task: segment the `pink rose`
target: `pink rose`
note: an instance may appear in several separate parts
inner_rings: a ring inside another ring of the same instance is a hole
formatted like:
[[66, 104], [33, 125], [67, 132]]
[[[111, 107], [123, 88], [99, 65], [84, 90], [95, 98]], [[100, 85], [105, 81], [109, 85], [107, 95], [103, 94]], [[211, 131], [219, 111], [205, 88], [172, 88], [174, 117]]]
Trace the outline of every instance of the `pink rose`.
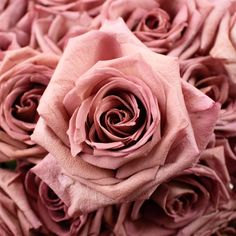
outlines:
[[145, 235], [149, 236], [160, 235], [177, 235], [178, 230], [195, 220], [202, 217], [206, 212], [213, 211], [219, 208], [219, 206], [226, 202], [229, 198], [228, 192], [223, 183], [214, 171], [208, 167], [199, 164], [194, 167], [183, 171], [181, 174], [166, 182], [160, 185], [151, 196], [150, 199], [141, 201], [134, 202], [131, 208], [130, 215], [128, 212], [126, 220], [125, 218], [123, 224], [126, 231], [127, 235]]
[[[227, 210], [217, 211], [207, 214], [197, 219], [193, 222], [191, 223], [183, 229], [176, 235], [180, 236], [193, 236], [222, 235], [234, 235], [236, 234], [236, 230], [235, 226], [236, 222], [236, 213], [235, 208], [234, 210], [232, 206], [231, 210]], [[234, 205], [235, 207], [235, 203], [233, 203]]]
[[218, 137], [231, 137], [236, 136], [236, 99], [229, 99], [222, 109], [220, 111], [216, 124], [215, 128], [215, 132]]
[[225, 59], [225, 66], [230, 76], [231, 82], [231, 92], [235, 97], [236, 95], [236, 62], [236, 33], [235, 35], [236, 27], [236, 2], [234, 1], [227, 1], [232, 4], [231, 5], [229, 9], [224, 15], [223, 19], [221, 20], [214, 45], [210, 53], [213, 57]]
[[0, 229], [1, 235], [6, 236], [11, 236], [20, 235], [25, 236], [30, 235], [33, 231], [38, 229], [42, 226], [39, 220], [32, 210], [28, 202], [19, 174], [4, 169], [0, 169]]
[[62, 14], [56, 14], [35, 8], [35, 18], [33, 23], [32, 36], [30, 46], [44, 52], [50, 52], [61, 55], [66, 45], [69, 38], [80, 35], [88, 31], [89, 26], [91, 21], [91, 17], [85, 12], [81, 14], [77, 13], [70, 12]]
[[187, 60], [183, 60], [180, 65], [181, 72], [181, 76], [184, 80], [188, 82], [200, 90], [211, 98], [215, 101], [224, 104], [228, 98], [229, 92], [229, 80], [228, 75], [221, 60], [215, 59], [211, 57], [200, 57]]
[[45, 54], [41, 54], [29, 48], [26, 48], [9, 52], [0, 67], [0, 149], [0, 161], [2, 162], [18, 158], [29, 157], [39, 157], [46, 152], [34, 143], [30, 138], [38, 118], [38, 114], [36, 110], [41, 96], [43, 93], [53, 73], [58, 60], [56, 56]]
[[[86, 187], [74, 181], [63, 173], [63, 171], [54, 158], [49, 155], [34, 167], [26, 174], [25, 181], [25, 187], [33, 209], [37, 213], [43, 224], [47, 229], [47, 234], [52, 233], [59, 235], [77, 236], [78, 235], [82, 236], [93, 235], [110, 235], [113, 225], [113, 215], [109, 214], [113, 211], [113, 207], [102, 208], [97, 211], [81, 215], [82, 212], [73, 209], [77, 205], [72, 201], [76, 198], [77, 192], [83, 191]], [[77, 201], [81, 201], [85, 204], [88, 204], [91, 196], [83, 199], [76, 199]]]
[[30, 41], [31, 33], [31, 24], [33, 17], [33, 13], [30, 9], [32, 8], [32, 4], [27, 0], [3, 0], [0, 4], [0, 33], [2, 38], [0, 43], [1, 47], [1, 51], [5, 51], [8, 49], [14, 49], [18, 46], [23, 47], [29, 45]]
[[0, 4], [0, 29], [1, 31], [5, 31], [10, 29], [14, 27], [18, 22], [25, 14], [27, 10], [27, 4], [28, 6], [27, 0], [2, 0]]
[[8, 32], [9, 33], [4, 32], [0, 32], [0, 60], [4, 60], [3, 59], [5, 55], [6, 51], [14, 49], [16, 49], [20, 48], [20, 46], [17, 41], [16, 35], [14, 33]]
[[212, 133], [219, 107], [216, 103], [189, 84], [180, 79], [178, 63], [175, 58], [163, 56], [152, 52], [136, 39], [121, 20], [113, 22], [107, 22], [100, 31], [93, 31], [76, 38], [70, 40], [61, 59], [50, 83], [41, 99], [38, 111], [41, 117], [31, 138], [55, 157], [68, 174], [90, 188], [95, 195], [100, 194], [104, 197], [99, 206], [150, 196], [156, 186], [172, 176], [177, 174], [197, 161], [199, 152], [206, 146]]
[[43, 8], [50, 10], [51, 12], [55, 12], [72, 11], [87, 11], [92, 15], [96, 15], [98, 11], [99, 7], [105, 0], [35, 0], [36, 3]]
[[[232, 194], [235, 199], [236, 195], [236, 135], [235, 137], [227, 138], [229, 139], [221, 138], [216, 140], [216, 146], [223, 146], [224, 148], [225, 158], [224, 163], [225, 161], [226, 165], [229, 175], [230, 180], [230, 184], [229, 185], [233, 192], [233, 194]], [[220, 165], [216, 165], [219, 167], [220, 167]]]
[[210, 1], [206, 0], [200, 1], [195, 0], [191, 1], [186, 0], [180, 1], [174, 0], [150, 0], [144, 1], [140, 0], [136, 1], [128, 0], [109, 0], [104, 3], [100, 14], [94, 23], [94, 25], [101, 23], [105, 19], [116, 19], [121, 16], [125, 21], [130, 30], [132, 30], [136, 36], [150, 48], [156, 52], [180, 57], [181, 58], [188, 58], [197, 52], [206, 53], [212, 45], [214, 40], [215, 32], [222, 17], [229, 5], [228, 1], [224, 0], [216, 1]]

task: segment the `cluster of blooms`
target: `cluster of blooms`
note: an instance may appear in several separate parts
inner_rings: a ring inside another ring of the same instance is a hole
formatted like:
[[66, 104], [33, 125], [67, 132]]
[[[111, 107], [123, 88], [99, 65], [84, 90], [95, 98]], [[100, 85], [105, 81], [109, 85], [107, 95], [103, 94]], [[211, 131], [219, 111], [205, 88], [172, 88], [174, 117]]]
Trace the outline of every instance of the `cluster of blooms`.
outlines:
[[236, 0], [231, 0], [0, 0], [0, 236], [50, 235], [71, 236], [196, 236], [236, 235]]

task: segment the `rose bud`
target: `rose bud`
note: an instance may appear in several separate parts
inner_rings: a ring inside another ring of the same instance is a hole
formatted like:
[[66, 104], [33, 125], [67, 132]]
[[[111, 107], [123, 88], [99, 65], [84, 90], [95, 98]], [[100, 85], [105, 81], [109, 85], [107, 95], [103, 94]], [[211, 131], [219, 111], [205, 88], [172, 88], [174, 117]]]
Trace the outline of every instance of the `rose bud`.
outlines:
[[[181, 79], [179, 73], [179, 66], [176, 59], [152, 52], [136, 38], [132, 34], [121, 20], [113, 22], [108, 22], [98, 31], [93, 31], [70, 40], [63, 54], [51, 81], [41, 99], [38, 109], [40, 119], [31, 138], [55, 157], [68, 174], [93, 190], [95, 195], [102, 194], [104, 199], [103, 205], [145, 198], [151, 194], [156, 187], [167, 179], [181, 172], [197, 162], [199, 152], [206, 147], [212, 134], [219, 107], [214, 101], [192, 86]], [[77, 207], [85, 207], [81, 205]]]
[[26, 236], [31, 235], [32, 231], [39, 230], [42, 225], [40, 221], [37, 217], [32, 210], [30, 206], [19, 174], [5, 169], [0, 169], [0, 229], [1, 235], [6, 236], [11, 236], [19, 235]]
[[37, 108], [40, 98], [48, 84], [53, 73], [58, 60], [57, 56], [46, 54], [41, 54], [29, 48], [25, 48], [18, 50], [10, 51], [6, 56], [0, 67], [0, 162], [27, 157], [40, 157], [45, 155], [45, 150], [37, 145], [31, 140], [30, 136], [33, 131], [38, 118]]

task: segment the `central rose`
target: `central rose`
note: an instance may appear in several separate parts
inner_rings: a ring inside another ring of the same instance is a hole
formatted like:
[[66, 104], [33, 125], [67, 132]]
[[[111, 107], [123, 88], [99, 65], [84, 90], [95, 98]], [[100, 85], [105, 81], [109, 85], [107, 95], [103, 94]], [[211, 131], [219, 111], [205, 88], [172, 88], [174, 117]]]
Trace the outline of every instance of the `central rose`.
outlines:
[[[78, 155], [86, 161], [98, 166], [105, 168], [114, 169], [128, 161], [136, 156], [140, 156], [140, 153], [148, 153], [152, 148], [161, 138], [161, 129], [160, 112], [158, 103], [164, 95], [163, 85], [158, 80], [155, 86], [159, 87], [156, 95], [144, 81], [145, 77], [124, 74], [121, 70], [115, 69], [120, 65], [127, 62], [127, 58], [123, 60], [116, 61], [104, 68], [95, 69], [92, 73], [87, 73], [81, 77], [75, 87], [66, 95], [63, 103], [67, 111], [71, 116], [68, 133], [71, 149], [72, 156]], [[134, 67], [138, 60], [129, 58], [128, 60]], [[155, 80], [155, 75], [150, 79]], [[142, 67], [142, 63], [140, 60], [140, 67]], [[161, 101], [160, 106], [164, 105]], [[114, 159], [109, 158], [114, 157]]]
[[[122, 21], [107, 22], [99, 31], [93, 31], [76, 38], [71, 39], [45, 92], [40, 101], [38, 111], [41, 117], [38, 123], [32, 138], [54, 156], [69, 176], [76, 179], [94, 191], [94, 202], [101, 206], [123, 201], [149, 197], [159, 184], [194, 164], [198, 159], [198, 154], [207, 144], [212, 133], [219, 107], [215, 102], [189, 84], [180, 79], [178, 61], [174, 58], [165, 56], [154, 53], [141, 43], [128, 29]], [[86, 200], [87, 194], [80, 190], [76, 196], [84, 209], [82, 198]]]

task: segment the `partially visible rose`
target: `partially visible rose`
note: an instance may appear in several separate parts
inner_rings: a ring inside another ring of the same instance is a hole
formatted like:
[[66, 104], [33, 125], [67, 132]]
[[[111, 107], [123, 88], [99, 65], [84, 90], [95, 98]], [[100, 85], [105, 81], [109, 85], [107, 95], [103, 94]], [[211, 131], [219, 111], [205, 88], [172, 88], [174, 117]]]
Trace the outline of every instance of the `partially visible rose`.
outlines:
[[199, 164], [194, 167], [183, 171], [183, 173], [160, 185], [151, 196], [148, 200], [134, 202], [131, 208], [132, 209], [130, 213], [123, 223], [125, 230], [126, 228], [127, 235], [177, 235], [176, 232], [186, 225], [197, 219], [202, 217], [206, 212], [213, 211], [217, 209], [228, 201], [229, 197], [228, 191], [225, 187], [224, 184], [214, 171], [208, 167]]
[[87, 215], [75, 218], [68, 216], [67, 211], [67, 207], [59, 196], [56, 195], [50, 187], [34, 174], [30, 170], [26, 176], [25, 183], [26, 191], [30, 200], [32, 207], [39, 217], [49, 232], [59, 235], [69, 235], [67, 236], [77, 235], [83, 226], [87, 219]]
[[232, 236], [236, 234], [236, 220], [235, 201], [232, 205], [230, 210], [221, 210], [217, 211], [204, 215], [201, 217], [192, 222], [188, 225], [178, 232], [177, 236], [209, 236], [207, 235], [215, 236], [228, 235], [232, 235]]
[[236, 98], [236, 43], [236, 2], [234, 1], [228, 1], [231, 2], [231, 6], [227, 12], [225, 12], [224, 16], [220, 24], [216, 39], [214, 45], [210, 53], [213, 57], [225, 59], [225, 66], [230, 76], [231, 82], [230, 90], [232, 95]]
[[236, 99], [228, 99], [228, 100], [221, 109], [216, 123], [215, 129], [215, 133], [217, 137], [225, 137], [227, 138], [236, 136]]
[[[77, 36], [82, 34], [88, 31], [91, 20], [91, 18], [86, 12], [82, 13], [76, 13], [70, 12], [62, 14], [56, 14], [50, 13], [40, 10], [38, 13], [38, 17], [35, 17], [33, 24], [32, 35], [30, 46], [44, 52], [50, 52], [58, 54], [62, 54], [65, 47], [69, 38]], [[34, 11], [37, 12], [37, 7]]]
[[236, 196], [236, 134], [235, 137], [225, 138], [220, 138], [216, 140], [216, 146], [222, 146], [224, 147], [225, 157], [225, 162], [229, 173], [230, 179], [230, 187], [234, 193], [233, 192], [234, 197], [233, 195], [234, 199]]
[[183, 58], [188, 58], [197, 52], [200, 53], [209, 51], [209, 47], [213, 45], [215, 32], [222, 17], [229, 4], [227, 0], [213, 1], [204, 0], [202, 1], [190, 1], [186, 0], [182, 1], [174, 0], [161, 0], [157, 1], [151, 0], [144, 1], [140, 0], [136, 1], [128, 0], [107, 0], [104, 4], [99, 15], [93, 24], [97, 25], [105, 19], [109, 19], [113, 20], [122, 17], [131, 31], [144, 43], [155, 52], [176, 56]]
[[228, 161], [228, 156], [226, 152], [225, 151], [225, 145], [217, 140], [214, 148], [208, 148], [202, 152], [201, 156], [200, 161], [201, 164], [206, 166], [212, 169], [221, 180], [224, 184], [226, 189], [231, 193], [232, 187], [231, 189], [231, 184], [230, 173], [228, 169], [228, 164], [227, 159]]
[[38, 118], [37, 108], [40, 98], [48, 84], [56, 66], [58, 59], [56, 56], [45, 54], [41, 54], [29, 48], [25, 48], [18, 50], [10, 51], [6, 56], [0, 67], [0, 160], [1, 162], [17, 158], [30, 157], [39, 157], [45, 152], [42, 148], [36, 145], [30, 138]]
[[105, 0], [33, 0], [43, 8], [55, 13], [66, 11], [86, 11], [90, 14], [92, 15], [96, 15], [98, 12], [99, 7], [103, 4]]
[[[85, 188], [81, 184], [77, 183], [65, 175], [54, 158], [49, 155], [37, 165], [28, 171], [25, 178], [25, 187], [33, 209], [37, 213], [43, 224], [47, 229], [48, 233], [53, 233], [57, 235], [62, 235], [75, 236], [79, 235], [83, 236], [92, 235], [110, 235], [113, 225], [114, 211], [112, 206], [105, 209], [99, 209], [98, 211], [87, 214], [83, 214], [83, 212], [72, 210], [73, 201], [76, 197], [76, 192], [83, 191]], [[85, 194], [84, 199], [75, 199], [78, 201], [84, 201], [84, 204], [89, 204], [89, 201], [92, 196], [87, 197]]]
[[25, 236], [31, 235], [34, 230], [38, 230], [42, 225], [40, 221], [37, 217], [32, 210], [30, 206], [20, 178], [19, 174], [4, 169], [0, 169], [0, 231], [2, 236], [14, 236], [18, 235]]
[[[199, 151], [206, 147], [212, 133], [219, 107], [216, 103], [191, 85], [180, 79], [179, 68], [175, 58], [157, 54], [147, 48], [128, 30], [123, 22], [119, 20], [114, 22], [107, 22], [100, 31], [94, 31], [70, 40], [58, 65], [53, 77], [40, 101], [38, 110], [41, 117], [38, 122], [32, 138], [56, 158], [68, 174], [93, 190], [94, 195], [101, 194], [104, 198], [101, 202], [101, 206], [150, 196], [156, 186], [172, 176], [193, 165], [198, 159]], [[79, 203], [77, 207], [86, 208], [87, 207]], [[94, 203], [98, 205], [97, 199]]]
[[0, 61], [4, 58], [5, 54], [5, 52], [9, 50], [16, 49], [20, 48], [20, 46], [17, 41], [16, 35], [15, 34], [10, 32], [8, 33], [4, 32], [0, 32]]
[[27, 0], [2, 0], [0, 4], [0, 31], [6, 31], [11, 29], [16, 26], [16, 25], [21, 19], [25, 14], [27, 10], [28, 2]]
[[180, 65], [181, 75], [182, 78], [200, 90], [211, 98], [215, 101], [224, 104], [228, 98], [229, 92], [229, 79], [223, 63], [221, 60], [210, 57], [199, 57], [187, 60], [183, 60]]
[[[0, 39], [1, 37], [0, 44], [0, 49], [2, 53], [8, 50], [15, 49], [19, 47], [23, 47], [29, 45], [31, 36], [31, 24], [34, 14], [31, 10], [32, 6], [31, 2], [27, 0], [5, 0], [0, 2]], [[4, 56], [2, 55], [0, 59]]]

